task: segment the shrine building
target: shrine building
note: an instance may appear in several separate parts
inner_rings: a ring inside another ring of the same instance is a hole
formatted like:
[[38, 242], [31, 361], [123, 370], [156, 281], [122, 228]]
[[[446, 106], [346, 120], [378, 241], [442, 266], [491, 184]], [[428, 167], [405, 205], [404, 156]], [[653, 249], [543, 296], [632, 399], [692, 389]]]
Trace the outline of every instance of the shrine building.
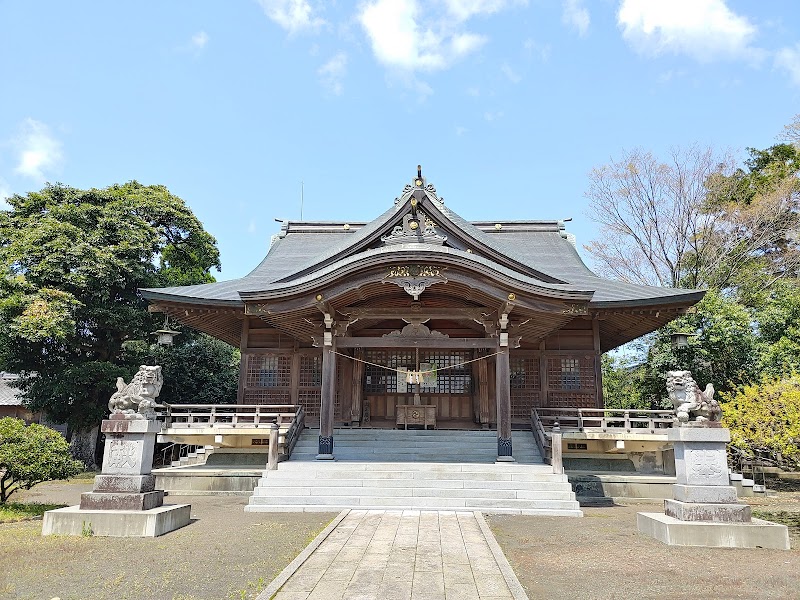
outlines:
[[333, 455], [335, 427], [424, 427], [497, 430], [497, 457], [513, 457], [512, 426], [530, 426], [532, 408], [602, 408], [601, 354], [663, 326], [703, 298], [703, 291], [645, 286], [600, 278], [584, 265], [562, 221], [519, 220], [467, 221], [453, 211], [419, 172], [386, 212], [369, 222], [285, 222], [264, 259], [251, 273], [239, 279], [208, 284], [141, 290], [154, 311], [241, 348], [238, 404], [303, 406], [307, 423], [319, 426], [319, 456]]

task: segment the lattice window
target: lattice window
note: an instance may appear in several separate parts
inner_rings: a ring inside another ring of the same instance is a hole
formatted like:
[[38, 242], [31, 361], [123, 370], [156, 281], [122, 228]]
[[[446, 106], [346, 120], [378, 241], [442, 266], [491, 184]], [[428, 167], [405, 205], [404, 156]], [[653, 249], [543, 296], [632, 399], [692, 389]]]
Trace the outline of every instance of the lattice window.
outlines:
[[512, 356], [510, 358], [510, 368], [511, 374], [510, 385], [512, 390], [540, 390], [539, 358], [530, 356]]
[[246, 388], [270, 388], [289, 387], [291, 378], [291, 357], [287, 355], [261, 354], [250, 354], [247, 359]]
[[244, 391], [244, 404], [290, 404], [290, 394], [288, 390], [284, 390], [265, 388], [251, 388]]
[[303, 408], [307, 417], [318, 418], [320, 414], [321, 396], [320, 391], [308, 390], [300, 390], [298, 393], [298, 402]]
[[300, 362], [299, 385], [301, 388], [306, 387], [321, 387], [322, 379], [322, 359], [321, 355], [313, 355], [303, 354], [300, 358]]
[[[403, 368], [415, 370], [415, 352], [410, 350], [399, 350], [395, 351], [381, 350], [367, 350], [364, 360], [372, 364], [365, 365], [365, 393], [380, 394], [386, 394], [403, 393], [403, 389], [409, 393], [413, 390], [405, 388], [405, 382], [400, 382], [399, 387], [397, 373], [394, 369]], [[374, 365], [384, 365], [392, 369], [389, 369]]]
[[548, 398], [549, 402], [549, 407], [556, 408], [595, 408], [595, 400], [593, 394], [562, 392], [549, 392]]
[[462, 364], [471, 359], [471, 351], [433, 351], [420, 353], [420, 369], [425, 368], [424, 363], [436, 366], [436, 386], [422, 386], [422, 391], [432, 393], [467, 394], [472, 393], [472, 379], [471, 364]]
[[593, 389], [595, 384], [594, 361], [593, 357], [566, 356], [548, 359], [548, 387], [552, 390], [582, 390]]
[[536, 391], [518, 390], [516, 392], [512, 391], [511, 404], [511, 413], [512, 419], [519, 419], [529, 423], [531, 416], [531, 412], [534, 407], [538, 408], [542, 406], [541, 397], [540, 392]]

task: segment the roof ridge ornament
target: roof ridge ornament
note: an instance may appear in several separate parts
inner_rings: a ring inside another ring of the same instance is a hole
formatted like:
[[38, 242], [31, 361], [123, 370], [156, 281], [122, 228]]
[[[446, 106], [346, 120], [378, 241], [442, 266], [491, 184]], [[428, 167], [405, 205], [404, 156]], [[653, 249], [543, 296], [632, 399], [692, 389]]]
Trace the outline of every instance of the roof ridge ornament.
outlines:
[[395, 198], [394, 204], [397, 205], [402, 203], [409, 199], [413, 195], [418, 201], [423, 199], [426, 196], [432, 200], [443, 205], [445, 199], [438, 197], [436, 189], [434, 185], [426, 181], [422, 174], [422, 169], [421, 165], [417, 165], [417, 175], [411, 184], [406, 184], [400, 196]]

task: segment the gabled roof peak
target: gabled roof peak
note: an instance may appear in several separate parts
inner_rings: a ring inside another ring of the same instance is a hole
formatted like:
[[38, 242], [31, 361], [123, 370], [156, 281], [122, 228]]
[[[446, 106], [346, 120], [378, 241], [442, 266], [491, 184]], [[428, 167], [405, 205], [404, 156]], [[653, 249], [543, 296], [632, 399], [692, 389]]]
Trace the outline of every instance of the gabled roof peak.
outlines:
[[418, 202], [422, 201], [425, 196], [442, 205], [444, 204], [444, 199], [438, 197], [435, 186], [427, 181], [422, 175], [421, 165], [417, 165], [417, 175], [410, 184], [405, 185], [400, 196], [395, 198], [394, 203], [396, 205], [403, 203], [413, 197]]

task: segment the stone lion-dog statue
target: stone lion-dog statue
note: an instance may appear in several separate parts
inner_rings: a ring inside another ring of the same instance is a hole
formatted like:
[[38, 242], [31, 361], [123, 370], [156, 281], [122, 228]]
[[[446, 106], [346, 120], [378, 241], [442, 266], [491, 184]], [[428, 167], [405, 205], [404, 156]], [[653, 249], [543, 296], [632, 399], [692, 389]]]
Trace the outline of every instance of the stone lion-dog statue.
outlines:
[[123, 377], [118, 377], [116, 383], [117, 391], [110, 397], [109, 406], [111, 414], [123, 415], [129, 419], [155, 419], [156, 399], [160, 393], [163, 383], [161, 366], [155, 366], [141, 365], [129, 384], [125, 384]]
[[680, 424], [690, 422], [710, 422], [719, 421], [721, 416], [721, 410], [717, 401], [713, 398], [715, 391], [713, 385], [708, 383], [705, 390], [701, 392], [690, 371], [668, 371], [666, 379], [666, 385], [669, 397], [676, 411], [677, 419]]

